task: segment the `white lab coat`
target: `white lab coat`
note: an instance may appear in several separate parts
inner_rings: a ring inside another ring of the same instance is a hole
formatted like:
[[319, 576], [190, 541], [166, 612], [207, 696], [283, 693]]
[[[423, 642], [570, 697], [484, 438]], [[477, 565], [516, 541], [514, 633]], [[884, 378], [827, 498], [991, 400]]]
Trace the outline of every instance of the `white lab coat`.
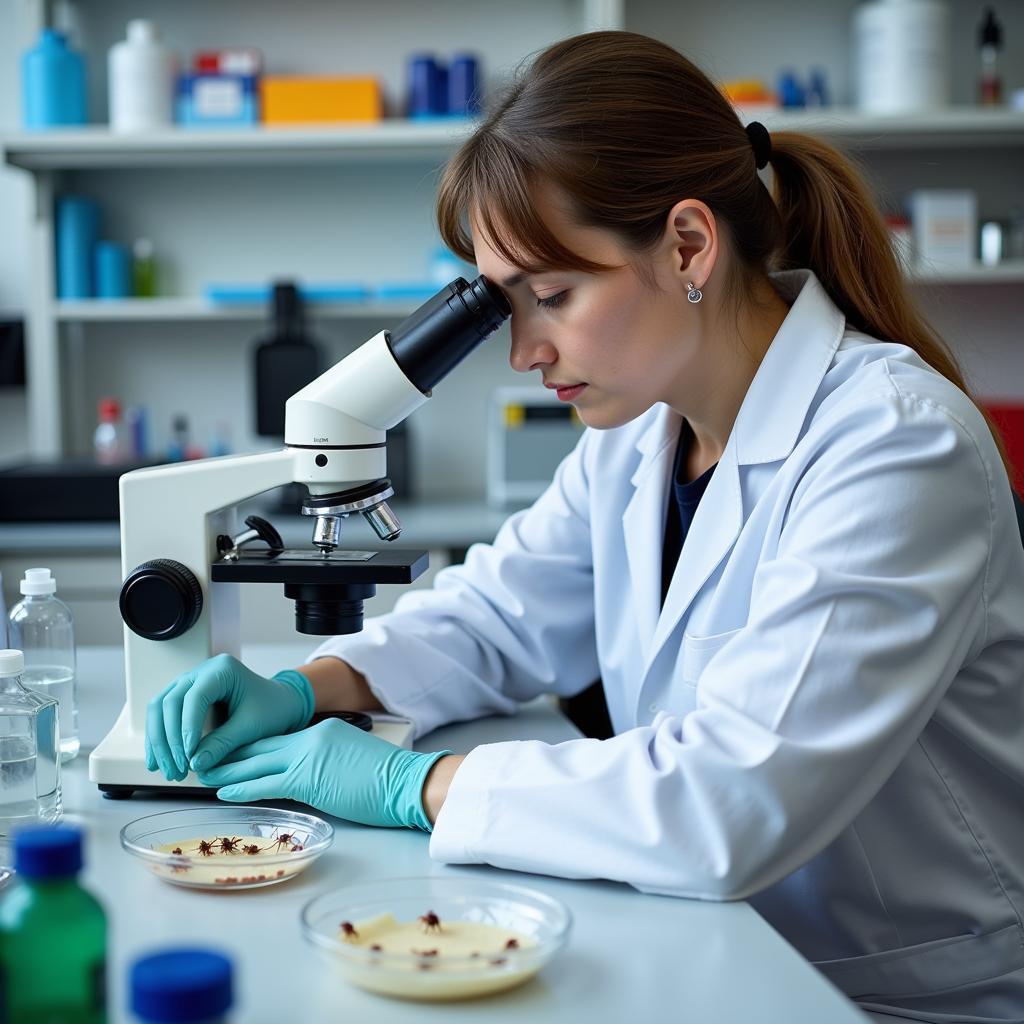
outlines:
[[659, 607], [663, 526], [680, 416], [661, 404], [618, 430], [588, 430], [536, 504], [508, 519], [492, 545], [475, 545], [463, 565], [439, 573], [433, 590], [406, 594], [391, 614], [368, 621], [362, 634], [328, 640], [312, 656], [341, 656], [364, 674], [383, 705], [414, 720], [420, 735], [448, 721], [504, 712], [541, 693], [573, 695], [601, 676], [617, 736], [605, 741], [507, 742], [477, 747], [458, 770], [433, 832], [430, 855], [449, 863], [483, 862], [516, 870], [625, 881], [645, 892], [711, 899], [748, 899], [791, 943], [861, 1005], [922, 1014], [922, 1020], [1017, 1020], [1024, 1015], [1024, 557], [1006, 474], [983, 418], [967, 398], [907, 348], [852, 331], [813, 274], [798, 270], [775, 278], [793, 303], [744, 400], [730, 439], [689, 529], [663, 610]]

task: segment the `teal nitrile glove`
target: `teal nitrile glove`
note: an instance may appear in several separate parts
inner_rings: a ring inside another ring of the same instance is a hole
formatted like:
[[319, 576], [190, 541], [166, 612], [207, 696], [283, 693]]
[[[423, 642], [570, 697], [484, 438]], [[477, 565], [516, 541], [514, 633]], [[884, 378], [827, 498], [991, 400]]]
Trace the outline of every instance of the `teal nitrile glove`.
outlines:
[[298, 801], [338, 817], [374, 826], [414, 827], [431, 832], [432, 826], [423, 807], [422, 792], [425, 779], [432, 765], [451, 750], [426, 754], [406, 750], [338, 719], [329, 719], [296, 733], [262, 739], [236, 751], [225, 764], [198, 775], [205, 785], [221, 787], [218, 798], [235, 803], [285, 798]]
[[[287, 732], [305, 726], [313, 715], [315, 700], [311, 684], [299, 671], [285, 670], [268, 679], [253, 672], [232, 656], [221, 653], [174, 680], [147, 705], [145, 748], [147, 768], [151, 771], [161, 770], [169, 781], [184, 780], [190, 766], [197, 771], [212, 767], [237, 748], [264, 737]], [[228, 709], [228, 720], [202, 738], [202, 729], [209, 707], [216, 702], [225, 702]]]

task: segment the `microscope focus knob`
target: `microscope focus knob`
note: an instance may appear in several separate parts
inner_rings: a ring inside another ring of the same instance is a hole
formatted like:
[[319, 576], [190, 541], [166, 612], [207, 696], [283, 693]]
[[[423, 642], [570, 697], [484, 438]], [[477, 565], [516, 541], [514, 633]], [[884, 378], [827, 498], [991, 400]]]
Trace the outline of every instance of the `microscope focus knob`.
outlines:
[[202, 589], [197, 578], [186, 565], [171, 559], [154, 559], [138, 566], [126, 577], [120, 592], [119, 607], [124, 622], [135, 633], [149, 640], [171, 640], [187, 632], [197, 621], [202, 611], [203, 603]]

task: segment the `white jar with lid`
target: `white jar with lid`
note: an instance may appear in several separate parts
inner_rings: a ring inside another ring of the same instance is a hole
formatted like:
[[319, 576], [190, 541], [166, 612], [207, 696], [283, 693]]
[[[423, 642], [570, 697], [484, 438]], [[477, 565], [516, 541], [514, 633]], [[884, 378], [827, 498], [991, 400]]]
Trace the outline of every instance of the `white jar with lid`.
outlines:
[[165, 129], [173, 123], [175, 64], [173, 56], [161, 43], [155, 22], [139, 18], [128, 23], [126, 40], [117, 43], [109, 50], [108, 67], [109, 120], [111, 130], [121, 132], [140, 132]]
[[854, 13], [853, 34], [853, 64], [855, 103], [864, 112], [890, 114], [917, 112], [947, 107], [950, 100], [950, 11], [946, 0], [871, 0], [860, 5]]

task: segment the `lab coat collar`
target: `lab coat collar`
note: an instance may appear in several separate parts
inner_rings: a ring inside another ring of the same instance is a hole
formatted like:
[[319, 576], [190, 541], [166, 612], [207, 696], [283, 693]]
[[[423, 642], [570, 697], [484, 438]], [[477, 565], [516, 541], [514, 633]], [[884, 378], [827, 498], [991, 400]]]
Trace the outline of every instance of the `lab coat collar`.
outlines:
[[664, 603], [660, 608], [662, 541], [673, 449], [681, 427], [681, 416], [664, 405], [635, 443], [641, 458], [631, 481], [636, 490], [622, 517], [633, 598], [647, 669], [708, 578], [734, 543], [744, 522], [739, 465], [783, 460], [794, 448], [810, 404], [844, 334], [845, 319], [811, 271], [799, 270], [771, 275], [777, 288], [792, 305], [752, 381], [727, 444], [692, 523]]
[[[774, 273], [769, 277], [791, 307], [762, 361], [739, 410], [729, 442], [734, 448], [738, 465], [750, 465], [783, 460], [793, 450], [813, 399], [842, 339], [845, 329], [845, 317], [829, 296], [812, 271], [803, 269]], [[668, 445], [676, 441], [681, 425], [681, 417], [667, 406], [661, 406], [648, 428], [641, 433], [635, 444], [641, 458], [630, 483], [638, 486]]]
[[772, 283], [792, 306], [763, 359], [743, 401], [733, 428], [737, 461], [741, 466], [780, 461], [791, 453], [798, 439], [811, 403], [842, 339], [845, 329], [845, 318], [812, 271], [794, 270], [771, 274]]

